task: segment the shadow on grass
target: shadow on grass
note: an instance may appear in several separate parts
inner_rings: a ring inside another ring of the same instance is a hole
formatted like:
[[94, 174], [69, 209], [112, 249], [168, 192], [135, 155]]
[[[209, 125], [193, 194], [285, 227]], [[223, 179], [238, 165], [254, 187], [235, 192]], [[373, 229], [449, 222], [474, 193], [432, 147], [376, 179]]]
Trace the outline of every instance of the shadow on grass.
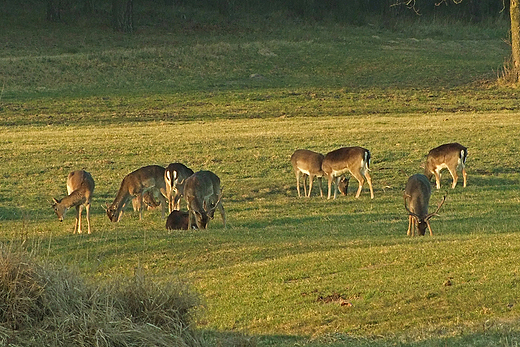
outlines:
[[471, 176], [470, 177], [468, 173], [468, 185], [476, 186], [481, 187], [495, 187], [496, 190], [517, 190], [520, 188], [516, 186], [519, 182], [517, 179], [498, 177], [494, 175], [486, 176]]
[[203, 331], [207, 341], [216, 346], [239, 347], [269, 347], [273, 346], [280, 347], [307, 346], [305, 347], [338, 347], [342, 346], [357, 347], [363, 347], [367, 346], [376, 347], [387, 347], [391, 346], [410, 347], [437, 347], [452, 346], [456, 347], [469, 346], [517, 346], [520, 342], [520, 333], [517, 328], [504, 329], [504, 327], [498, 326], [485, 331], [473, 333], [461, 333], [456, 336], [446, 336], [451, 334], [443, 329], [431, 333], [438, 336], [421, 337], [419, 336], [409, 336], [388, 338], [378, 337], [372, 337], [350, 336], [346, 334], [337, 333], [311, 339], [307, 337], [284, 335], [247, 335], [240, 333], [221, 332], [223, 333]]
[[[316, 227], [323, 227], [323, 225], [328, 224], [342, 223], [348, 222], [348, 219], [354, 219], [356, 215], [348, 214], [343, 215], [325, 216], [322, 215], [318, 216], [297, 216], [293, 217], [271, 218], [268, 219], [264, 218], [254, 221], [241, 224], [240, 227], [254, 229], [261, 229], [269, 227], [285, 227], [298, 229]], [[273, 213], [273, 217], [277, 214]]]
[[29, 215], [30, 216], [34, 215], [36, 211], [23, 209], [22, 208], [14, 207], [10, 207], [0, 206], [0, 221], [4, 220], [5, 221], [14, 221], [18, 220], [29, 219]]

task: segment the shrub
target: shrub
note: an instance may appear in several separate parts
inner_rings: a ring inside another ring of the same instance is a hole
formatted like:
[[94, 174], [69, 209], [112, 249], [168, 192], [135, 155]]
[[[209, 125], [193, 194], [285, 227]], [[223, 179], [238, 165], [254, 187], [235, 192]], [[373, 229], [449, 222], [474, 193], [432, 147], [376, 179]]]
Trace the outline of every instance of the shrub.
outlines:
[[121, 278], [100, 286], [88, 284], [72, 271], [65, 269], [56, 270], [49, 265], [40, 265], [26, 254], [9, 252], [1, 250], [0, 255], [0, 345], [35, 346], [175, 346], [183, 347], [204, 346], [201, 338], [197, 336], [192, 328], [192, 315], [200, 304], [198, 297], [182, 283], [172, 283], [158, 284], [149, 280], [140, 272], [132, 278]]

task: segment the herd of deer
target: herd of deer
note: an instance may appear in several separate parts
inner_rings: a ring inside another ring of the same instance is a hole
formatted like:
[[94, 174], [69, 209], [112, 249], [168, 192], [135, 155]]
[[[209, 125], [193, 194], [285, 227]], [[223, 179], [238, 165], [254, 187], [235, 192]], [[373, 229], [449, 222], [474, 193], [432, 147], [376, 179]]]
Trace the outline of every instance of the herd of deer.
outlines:
[[[225, 211], [221, 201], [222, 195], [222, 190], [219, 177], [210, 171], [199, 171], [194, 173], [191, 169], [180, 163], [173, 163], [164, 168], [157, 165], [153, 165], [142, 167], [126, 175], [112, 204], [106, 207], [107, 216], [113, 222], [118, 222], [127, 203], [131, 201], [134, 207], [139, 213], [139, 218], [142, 219], [142, 211], [147, 199], [154, 201], [154, 196], [158, 197], [162, 210], [162, 216], [164, 219], [167, 204], [170, 213], [166, 223], [166, 229], [190, 229], [194, 228], [205, 229], [209, 221], [214, 215], [215, 209], [219, 209], [225, 228], [226, 222]], [[90, 205], [95, 184], [91, 174], [83, 170], [70, 172], [67, 179], [67, 187], [68, 195], [60, 200], [54, 199], [53, 208], [61, 222], [67, 210], [76, 206], [76, 218], [74, 233], [81, 233], [81, 213], [84, 205], [86, 210], [88, 227], [88, 233], [91, 234], [90, 219]], [[180, 211], [180, 199], [182, 195], [187, 202], [188, 212]]]
[[[305, 149], [297, 149], [290, 158], [295, 173], [298, 196], [301, 197], [300, 186], [300, 177], [303, 173], [304, 196], [310, 197], [315, 176], [319, 181], [320, 195], [323, 196], [321, 179], [325, 176], [328, 181], [328, 199], [331, 199], [331, 188], [335, 178], [337, 189], [334, 189], [334, 199], [338, 190], [346, 196], [349, 179], [341, 176], [347, 172], [356, 178], [359, 184], [355, 198], [359, 197], [366, 178], [368, 183], [372, 200], [374, 196], [371, 177], [369, 173], [369, 168], [371, 155], [368, 149], [360, 147], [344, 147], [331, 151], [325, 155]], [[431, 192], [430, 179], [435, 176], [437, 189], [440, 189], [440, 173], [444, 168], [448, 169], [453, 179], [452, 188], [455, 188], [458, 179], [457, 170], [461, 169], [465, 188], [467, 181], [465, 166], [467, 155], [467, 148], [457, 143], [448, 143], [435, 148], [428, 153], [425, 168], [425, 174], [415, 174], [409, 178], [404, 191], [404, 204], [409, 216], [409, 222], [407, 235], [414, 236], [416, 229], [419, 235], [424, 235], [427, 227], [432, 235], [429, 219], [436, 215], [445, 201], [445, 195], [434, 213], [428, 213], [428, 209]], [[305, 181], [308, 177], [309, 187], [307, 192]]]
[[[210, 219], [214, 218], [214, 212], [218, 207], [225, 228], [226, 224], [225, 212], [222, 202], [222, 190], [219, 177], [210, 171], [199, 171], [194, 173], [191, 169], [180, 163], [173, 163], [164, 168], [157, 165], [144, 166], [126, 175], [112, 204], [106, 206], [107, 217], [113, 222], [118, 222], [127, 203], [131, 201], [141, 220], [143, 207], [147, 204], [162, 206], [162, 215], [164, 219], [166, 206], [168, 203], [169, 215], [166, 222], [166, 229], [205, 229]], [[300, 177], [303, 173], [304, 196], [310, 197], [315, 176], [319, 179], [320, 196], [323, 196], [321, 179], [324, 175], [328, 181], [328, 199], [331, 199], [332, 185], [335, 179], [334, 199], [338, 190], [343, 194], [347, 194], [349, 179], [342, 176], [348, 172], [358, 180], [359, 185], [355, 198], [360, 196], [365, 179], [368, 183], [372, 200], [374, 196], [369, 168], [371, 156], [369, 150], [361, 147], [343, 147], [330, 152], [325, 155], [304, 149], [297, 149], [290, 158], [295, 172], [298, 196], [301, 197], [300, 186]], [[431, 194], [430, 179], [435, 176], [437, 189], [440, 189], [440, 170], [447, 168], [453, 178], [452, 188], [455, 188], [458, 179], [457, 170], [461, 168], [465, 187], [467, 179], [465, 168], [467, 148], [457, 143], [448, 143], [433, 149], [428, 153], [425, 168], [425, 174], [416, 174], [408, 178], [404, 194], [405, 208], [409, 215], [408, 235], [414, 236], [416, 231], [423, 236], [427, 227], [432, 235], [429, 219], [438, 213], [447, 196], [445, 196], [434, 213], [428, 213], [428, 207]], [[70, 172], [67, 179], [68, 196], [60, 200], [54, 199], [53, 208], [61, 222], [67, 210], [76, 206], [76, 217], [74, 232], [81, 233], [81, 211], [85, 205], [89, 235], [91, 233], [90, 218], [90, 205], [95, 184], [91, 174], [83, 170]], [[188, 211], [180, 211], [180, 197], [186, 199]], [[305, 183], [307, 177], [309, 189]], [[155, 202], [155, 195], [160, 201]]]

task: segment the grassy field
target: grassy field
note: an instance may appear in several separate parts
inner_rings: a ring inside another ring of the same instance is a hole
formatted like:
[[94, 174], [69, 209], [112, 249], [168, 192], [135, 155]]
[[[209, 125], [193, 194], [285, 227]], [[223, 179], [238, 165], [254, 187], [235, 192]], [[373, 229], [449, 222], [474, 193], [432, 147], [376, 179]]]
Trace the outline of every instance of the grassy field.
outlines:
[[[472, 27], [416, 26], [396, 33], [382, 29], [290, 24], [276, 29], [243, 27], [236, 35], [223, 30], [179, 34], [145, 32], [129, 37], [94, 31], [88, 35], [59, 27], [37, 34], [21, 27], [4, 34], [9, 43], [0, 53], [0, 67], [5, 73], [0, 103], [0, 240], [8, 246], [25, 248], [40, 258], [78, 268], [88, 281], [101, 282], [120, 274], [131, 275], [139, 269], [158, 282], [182, 279], [198, 290], [205, 303], [199, 312], [198, 328], [215, 345], [232, 345], [236, 334], [250, 336], [252, 345], [269, 346], [391, 346], [516, 346], [520, 341], [520, 306], [518, 295], [520, 280], [520, 243], [518, 219], [520, 117], [517, 91], [492, 83], [509, 50], [502, 40], [506, 30]], [[224, 229], [218, 216], [204, 232], [166, 231], [158, 211], [148, 211], [141, 222], [128, 208], [119, 224], [110, 223], [101, 205], [113, 200], [123, 176], [140, 166], [180, 161], [195, 170], [213, 170], [222, 180], [229, 227]], [[318, 198], [298, 199], [289, 157], [296, 148], [306, 148], [325, 153], [336, 148], [358, 144], [371, 150], [375, 199], [371, 200], [366, 186], [359, 200], [353, 198], [356, 182], [352, 180], [349, 196], [331, 200]], [[447, 189], [452, 179], [445, 173], [442, 190], [433, 192], [432, 204], [436, 204], [448, 190], [448, 197], [439, 217], [432, 219], [433, 237], [407, 238], [402, 193], [408, 175], [422, 171], [425, 154], [434, 146], [455, 140], [469, 147], [468, 188]], [[66, 176], [72, 169], [88, 169], [96, 181], [91, 235], [72, 235], [73, 211], [59, 224], [50, 207], [52, 197], [64, 197]], [[44, 35], [53, 45], [44, 45], [36, 35]], [[244, 337], [235, 344], [248, 344]]]

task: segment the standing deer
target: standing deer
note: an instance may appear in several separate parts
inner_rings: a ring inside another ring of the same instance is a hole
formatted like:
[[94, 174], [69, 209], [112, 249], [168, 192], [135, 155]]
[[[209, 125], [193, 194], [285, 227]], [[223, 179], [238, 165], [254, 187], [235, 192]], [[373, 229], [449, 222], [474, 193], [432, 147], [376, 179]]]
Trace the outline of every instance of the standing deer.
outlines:
[[416, 228], [419, 235], [424, 235], [426, 228], [428, 228], [431, 236], [433, 235], [429, 220], [432, 217], [436, 215], [445, 201], [446, 195], [438, 206], [437, 210], [433, 213], [428, 214], [428, 210], [431, 193], [431, 187], [430, 182], [426, 176], [422, 174], [415, 174], [409, 178], [405, 188], [404, 197], [405, 208], [409, 215], [409, 224], [407, 234], [409, 236], [415, 236], [415, 232]]
[[441, 188], [440, 181], [441, 176], [440, 171], [446, 167], [449, 171], [453, 179], [452, 186], [452, 190], [456, 187], [458, 178], [457, 171], [460, 167], [463, 177], [463, 187], [466, 187], [467, 179], [467, 174], [465, 169], [465, 165], [468, 153], [467, 148], [458, 143], [448, 143], [435, 148], [428, 153], [425, 168], [425, 174], [430, 180], [434, 174], [435, 176], [437, 189]]
[[[371, 177], [369, 173], [369, 168], [371, 156], [369, 150], [361, 147], [344, 147], [327, 153], [325, 156], [322, 163], [322, 169], [328, 179], [328, 199], [330, 199], [332, 190], [331, 191], [332, 181], [336, 178], [336, 185], [338, 188], [340, 181], [340, 176], [348, 171], [358, 180], [359, 186], [355, 197], [359, 198], [365, 179], [368, 183], [372, 200], [374, 196]], [[336, 198], [337, 192], [337, 188], [334, 191], [334, 199]]]
[[67, 188], [68, 196], [67, 196], [60, 200], [53, 198], [54, 203], [52, 205], [57, 216], [60, 222], [62, 221], [68, 209], [72, 207], [76, 207], [76, 219], [73, 233], [82, 233], [81, 222], [81, 215], [83, 206], [85, 205], [88, 229], [88, 234], [91, 234], [90, 217], [90, 208], [91, 200], [95, 185], [94, 181], [90, 173], [83, 170], [71, 171], [67, 178]]
[[184, 195], [188, 205], [188, 211], [190, 215], [188, 222], [188, 229], [192, 229], [192, 219], [194, 219], [198, 229], [206, 229], [209, 219], [213, 219], [215, 209], [218, 208], [222, 218], [224, 227], [226, 227], [226, 222], [225, 211], [221, 202], [222, 194], [222, 190], [220, 186], [220, 178], [210, 171], [198, 171], [185, 180]]
[[[304, 149], [298, 149], [291, 155], [291, 163], [295, 172], [298, 197], [301, 197], [300, 188], [300, 175], [302, 172], [304, 180], [303, 184], [304, 188], [304, 194], [306, 197], [310, 197], [313, 185], [314, 177], [318, 177], [319, 182], [320, 196], [323, 197], [322, 184], [322, 177], [324, 173], [322, 169], [323, 154]], [[307, 175], [309, 179], [309, 190], [307, 194], [307, 188], [305, 182]]]
[[[145, 166], [130, 173], [123, 179], [119, 190], [112, 204], [106, 208], [108, 218], [113, 222], [118, 222], [121, 216], [123, 208], [130, 200], [143, 194], [150, 190], [155, 189], [159, 190], [161, 194], [157, 194], [162, 207], [162, 219], [165, 215], [166, 201], [165, 197], [166, 193], [166, 188], [164, 178], [164, 168], [156, 165], [149, 166]], [[143, 204], [140, 204], [139, 209], [139, 219], [142, 219]]]
[[184, 191], [184, 186], [185, 180], [189, 177], [194, 173], [191, 169], [180, 163], [171, 163], [166, 167], [164, 177], [166, 185], [166, 195], [169, 205], [169, 214], [174, 210], [180, 210], [180, 200], [183, 195]]

